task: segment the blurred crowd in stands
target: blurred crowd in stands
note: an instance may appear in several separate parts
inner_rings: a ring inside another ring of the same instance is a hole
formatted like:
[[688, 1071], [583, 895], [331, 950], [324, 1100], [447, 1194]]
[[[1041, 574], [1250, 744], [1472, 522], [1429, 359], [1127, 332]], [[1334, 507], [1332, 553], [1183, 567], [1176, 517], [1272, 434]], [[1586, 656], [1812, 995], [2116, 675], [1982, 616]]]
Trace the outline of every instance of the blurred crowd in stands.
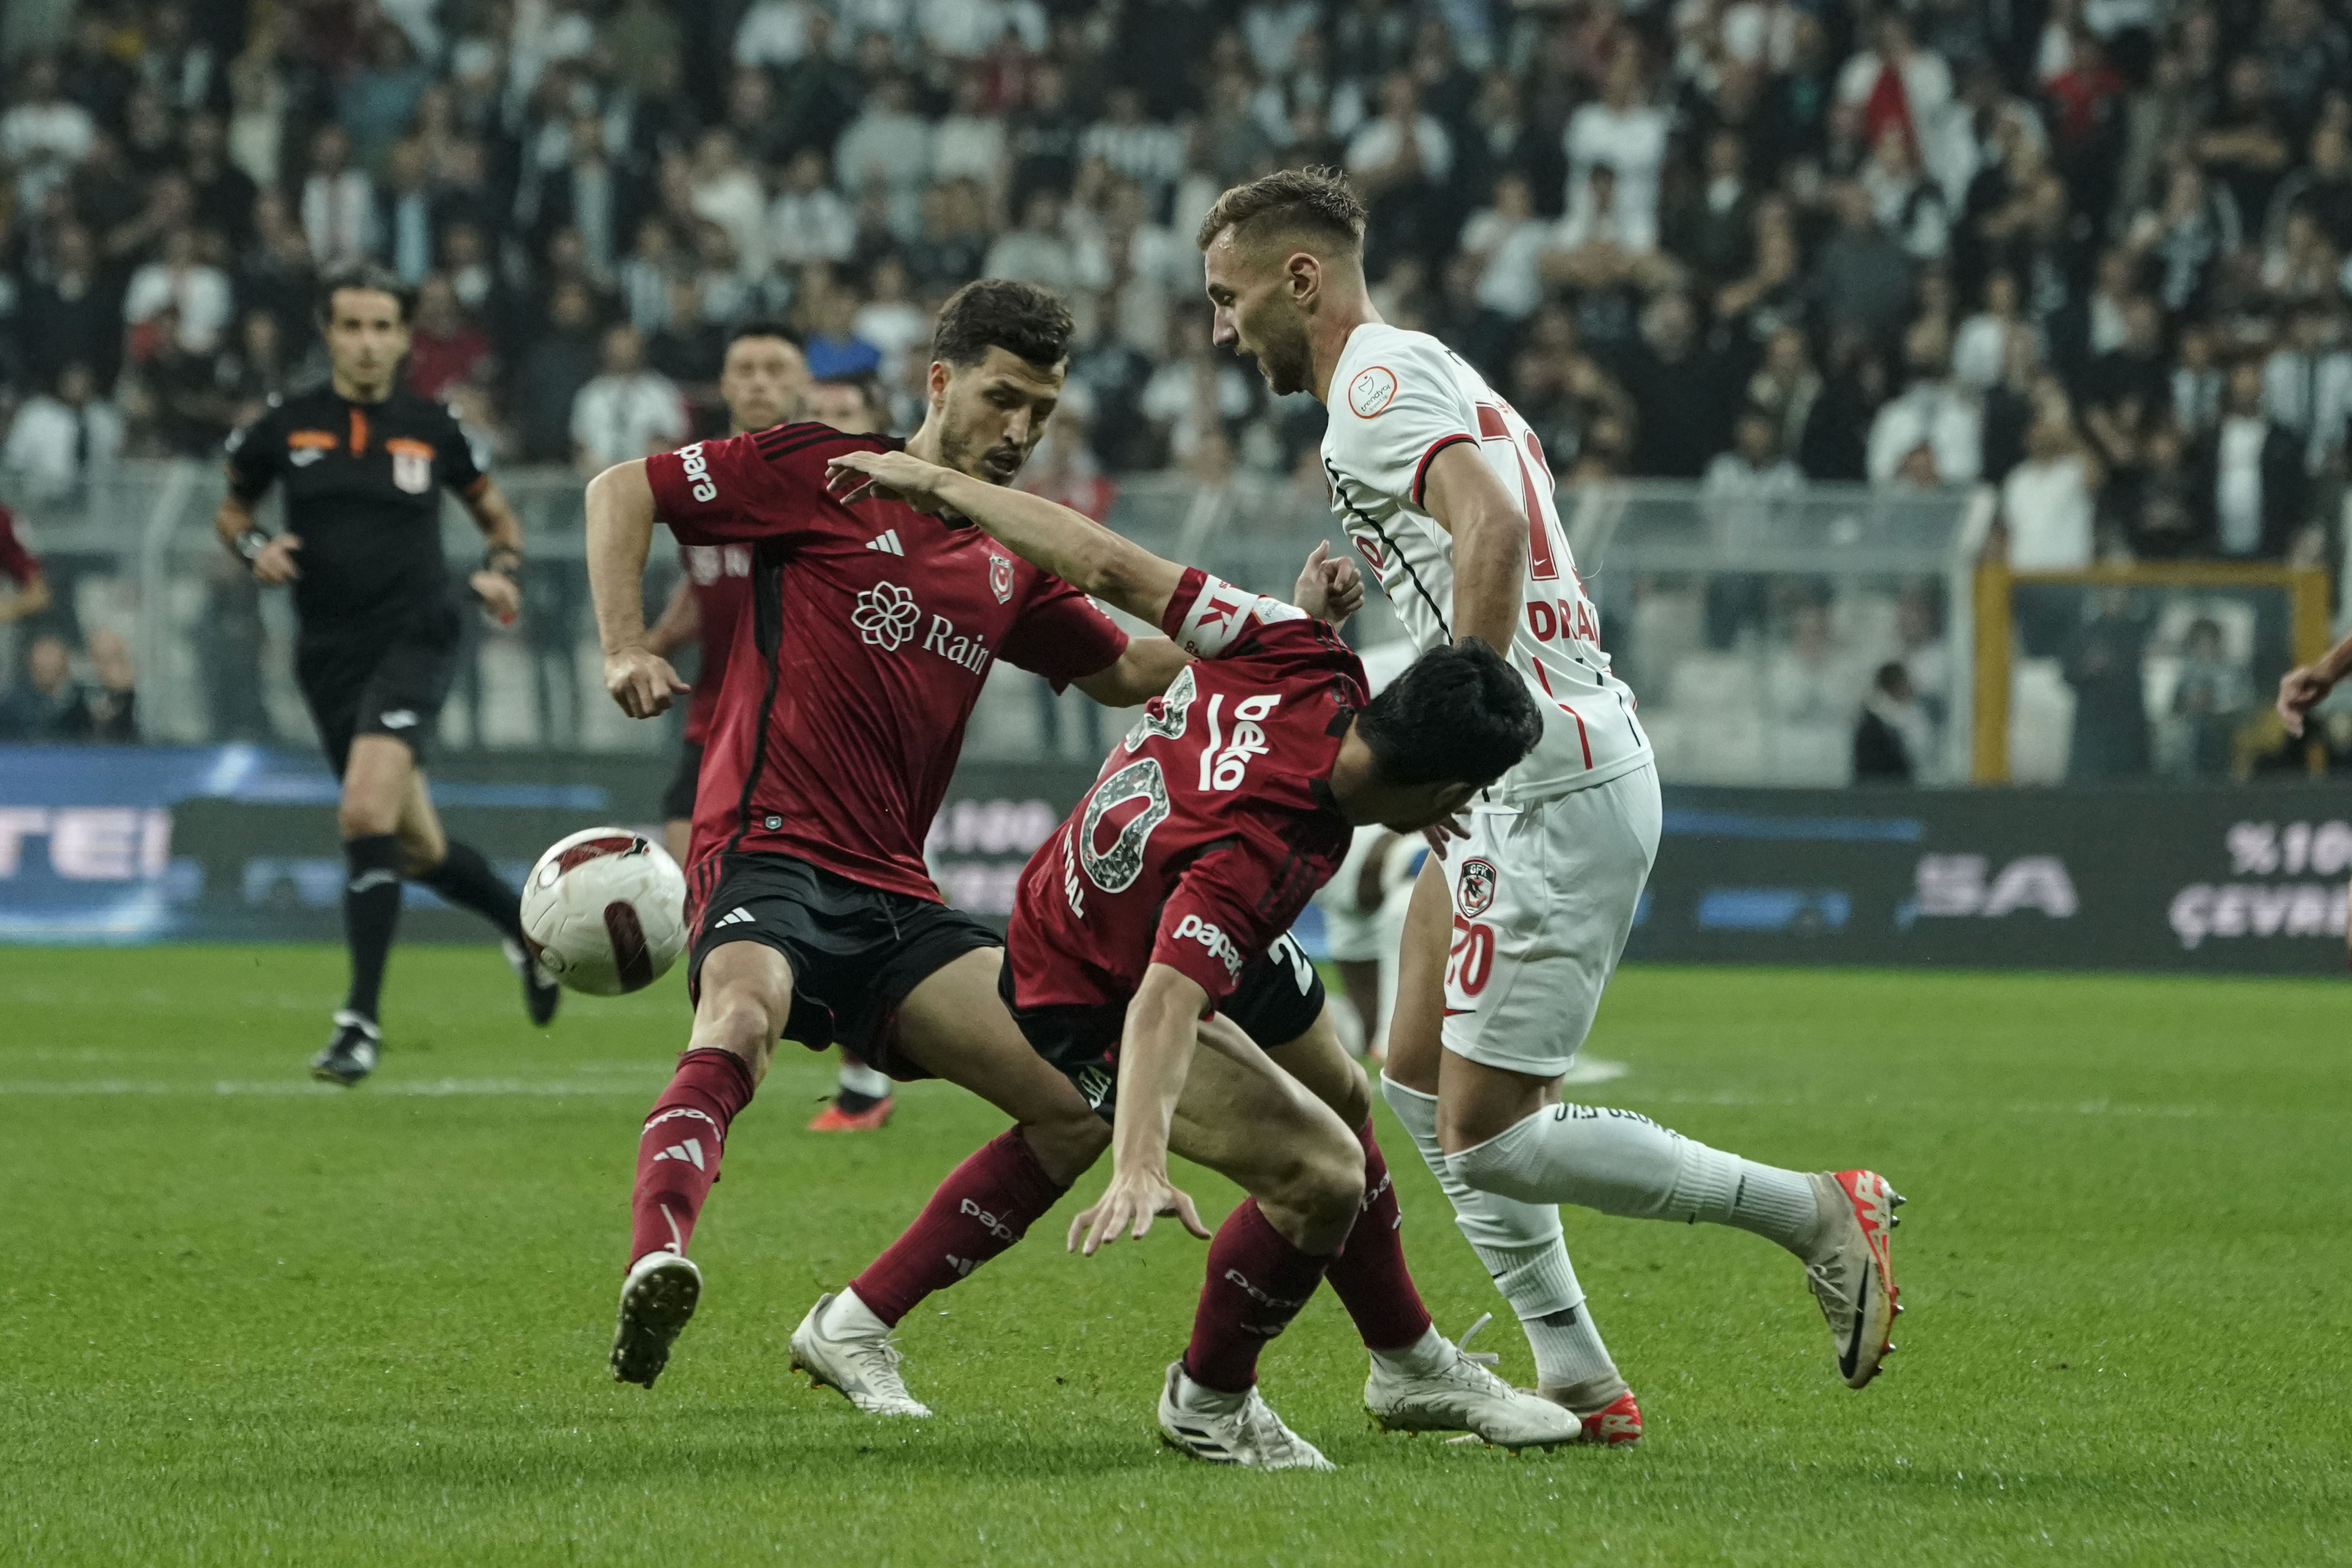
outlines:
[[10, 0], [0, 26], [0, 467], [19, 496], [66, 495], [116, 455], [208, 455], [269, 396], [323, 375], [310, 314], [318, 271], [364, 254], [419, 289], [411, 384], [454, 405], [488, 457], [592, 468], [711, 427], [717, 350], [728, 323], [756, 314], [792, 321], [820, 378], [866, 380], [901, 429], [917, 416], [931, 306], [983, 272], [1060, 289], [1080, 321], [1068, 403], [1041, 464], [1075, 494], [1140, 469], [1313, 479], [1322, 415], [1210, 347], [1192, 227], [1220, 188], [1268, 168], [1315, 162], [1350, 170], [1373, 208], [1369, 270], [1388, 319], [1440, 333], [1528, 416], [1562, 479], [1678, 478], [1727, 499], [1780, 496], [1814, 482], [1990, 487], [2000, 498], [1991, 547], [2027, 570], [2116, 557], [2333, 563], [2352, 405], [2352, 34], [2346, 0]]

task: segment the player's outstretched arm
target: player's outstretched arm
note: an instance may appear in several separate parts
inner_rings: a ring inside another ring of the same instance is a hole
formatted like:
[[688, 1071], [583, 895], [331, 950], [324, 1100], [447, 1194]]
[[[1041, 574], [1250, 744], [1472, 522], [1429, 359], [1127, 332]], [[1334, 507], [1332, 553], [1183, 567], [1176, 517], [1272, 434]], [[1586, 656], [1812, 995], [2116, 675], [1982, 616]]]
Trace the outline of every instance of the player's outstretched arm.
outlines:
[[2299, 738], [2304, 734], [2307, 714], [2352, 670], [2352, 636], [2347, 636], [2313, 663], [2294, 668], [2281, 678], [2275, 709], [2288, 734]]
[[689, 689], [667, 662], [646, 647], [642, 581], [656, 510], [643, 458], [614, 465], [591, 480], [585, 494], [586, 559], [608, 692], [631, 718], [651, 718], [667, 710], [674, 695]]
[[1441, 450], [1431, 462], [1423, 489], [1424, 509], [1453, 535], [1454, 583], [1452, 628], [1456, 638], [1475, 636], [1499, 652], [1508, 652], [1519, 618], [1530, 524], [1524, 511], [1469, 441], [1460, 441]]
[[1184, 570], [1075, 510], [1042, 498], [989, 483], [900, 452], [851, 451], [831, 458], [827, 487], [847, 502], [877, 493], [929, 512], [950, 511], [966, 518], [1030, 563], [1080, 589], [1153, 625], [1160, 623]]
[[1118, 1070], [1117, 1108], [1113, 1133], [1113, 1173], [1101, 1199], [1073, 1220], [1067, 1245], [1090, 1256], [1102, 1246], [1124, 1237], [1142, 1237], [1159, 1215], [1172, 1214], [1197, 1237], [1209, 1237], [1190, 1197], [1170, 1182], [1167, 1170], [1168, 1145], [1174, 1111], [1188, 1076], [1198, 1037], [1197, 1022], [1208, 998], [1202, 985], [1173, 966], [1150, 963], [1126, 1013]]

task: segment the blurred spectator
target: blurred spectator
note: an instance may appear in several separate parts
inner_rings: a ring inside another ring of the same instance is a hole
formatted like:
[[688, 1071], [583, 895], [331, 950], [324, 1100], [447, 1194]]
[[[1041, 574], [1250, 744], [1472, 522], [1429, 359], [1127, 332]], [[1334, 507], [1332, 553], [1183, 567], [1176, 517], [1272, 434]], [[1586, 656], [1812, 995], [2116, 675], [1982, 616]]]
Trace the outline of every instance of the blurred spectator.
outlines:
[[159, 258], [142, 267], [131, 277], [123, 302], [124, 320], [133, 330], [151, 326], [167, 307], [174, 312], [179, 346], [190, 353], [204, 354], [215, 348], [233, 314], [234, 303], [229, 279], [219, 269], [205, 263], [198, 258], [196, 235], [190, 229], [179, 226], [165, 236]]
[[1931, 729], [1904, 663], [1888, 661], [1876, 670], [1854, 731], [1852, 747], [1853, 777], [1856, 784], [1908, 784], [1915, 781], [1931, 746]]
[[1043, 189], [1031, 193], [1020, 226], [1005, 235], [989, 249], [982, 268], [985, 275], [1042, 284], [1066, 297], [1083, 289], [1099, 288], [1108, 280], [1108, 267], [1097, 246], [1073, 237], [1066, 223], [1064, 199], [1058, 193]]
[[2189, 625], [2184, 639], [2179, 674], [2169, 708], [2178, 736], [2167, 771], [2208, 778], [2227, 776], [2231, 770], [2234, 738], [2255, 705], [2252, 677], [2242, 662], [2227, 656], [2221, 626], [2210, 616], [2200, 616]]
[[600, 362], [592, 298], [584, 286], [575, 282], [559, 286], [551, 303], [548, 330], [532, 339], [519, 374], [515, 401], [523, 459], [529, 462], [570, 462], [575, 458], [572, 435], [574, 403], [579, 392], [597, 373]]
[[488, 335], [461, 310], [455, 288], [446, 276], [436, 273], [425, 279], [417, 297], [406, 376], [410, 388], [425, 397], [439, 401], [453, 384], [472, 380], [487, 380], [493, 352]]
[[2284, 339], [2263, 363], [2264, 403], [2274, 424], [2303, 438], [2307, 470], [2318, 474], [2341, 458], [2352, 413], [2352, 351], [2344, 344], [2344, 317], [2332, 300], [2305, 303], [2291, 316]]
[[825, 159], [820, 151], [811, 148], [797, 152], [787, 165], [782, 187], [768, 211], [769, 251], [781, 266], [796, 267], [811, 261], [845, 262], [851, 257], [856, 240], [856, 220], [848, 205], [826, 184]]
[[308, 174], [300, 187], [299, 218], [314, 263], [323, 269], [341, 268], [373, 253], [378, 231], [373, 186], [367, 174], [351, 166], [352, 140], [340, 125], [328, 125], [315, 132], [310, 142]]
[[1951, 379], [1949, 348], [1941, 328], [1924, 319], [1906, 335], [1905, 353], [1910, 381], [1903, 393], [1876, 411], [1868, 436], [1868, 475], [1872, 483], [1883, 486], [1898, 483], [1927, 487], [1971, 483], [1979, 478], [1983, 463], [1983, 414], [1979, 400]]
[[99, 683], [93, 688], [74, 678], [70, 648], [61, 637], [48, 634], [34, 638], [26, 653], [24, 679], [0, 700], [0, 740], [31, 743], [70, 742], [132, 742], [137, 739], [131, 665], [127, 648], [118, 635], [101, 630], [91, 638], [90, 651]]
[[2075, 427], [2066, 395], [2053, 382], [2037, 389], [2035, 416], [2025, 435], [2025, 458], [2012, 468], [2001, 485], [2001, 520], [2007, 531], [2009, 565], [2016, 571], [2073, 571], [2091, 565], [2095, 552], [2095, 496], [2105, 478], [2103, 469]]
[[1441, 123], [1421, 109], [1419, 85], [1412, 74], [1402, 70], [1391, 73], [1382, 84], [1380, 112], [1355, 132], [1347, 148], [1346, 164], [1371, 210], [1371, 228], [1367, 237], [1368, 268], [1378, 278], [1397, 255], [1416, 254], [1427, 258], [1443, 252], [1448, 182], [1454, 168], [1453, 141]]
[[1566, 195], [1569, 215], [1574, 217], [1580, 202], [1591, 198], [1592, 169], [1604, 164], [1612, 171], [1622, 220], [1632, 230], [1654, 236], [1657, 232], [1661, 174], [1667, 150], [1668, 124], [1664, 112], [1643, 102], [1643, 70], [1637, 47], [1619, 50], [1608, 68], [1600, 99], [1578, 109], [1566, 124], [1563, 143], [1570, 167]]
[[593, 474], [611, 465], [677, 447], [690, 433], [686, 406], [675, 383], [643, 363], [643, 341], [635, 328], [625, 323], [607, 328], [603, 338], [601, 373], [582, 385], [573, 398], [570, 426], [576, 467], [584, 474]]
[[57, 375], [54, 392], [29, 397], [16, 414], [0, 463], [15, 474], [25, 494], [37, 499], [69, 500], [79, 496], [92, 473], [110, 468], [121, 454], [125, 434], [123, 418], [110, 402], [98, 396], [89, 368], [78, 363], [66, 365]]
[[41, 564], [21, 540], [15, 516], [4, 506], [0, 506], [0, 572], [12, 584], [6, 597], [0, 599], [0, 626], [39, 615], [50, 606], [50, 595]]
[[2261, 365], [2243, 363], [2230, 372], [2220, 427], [2198, 438], [2187, 456], [2190, 503], [2206, 550], [2222, 558], [2284, 561], [2306, 521], [2307, 483], [2302, 440], [2267, 417]]
[[1171, 125], [1147, 119], [1144, 89], [1132, 84], [1114, 87], [1106, 97], [1104, 116], [1084, 132], [1077, 150], [1081, 159], [1102, 158], [1113, 170], [1137, 182], [1156, 211], [1183, 169], [1183, 140]]
[[1813, 294], [1823, 325], [1832, 337], [1852, 331], [1875, 343], [1892, 344], [1899, 335], [1913, 297], [1914, 258], [1880, 227], [1868, 193], [1856, 184], [1846, 187], [1837, 198], [1838, 230], [1821, 245], [1812, 275]]
[[861, 189], [872, 180], [902, 193], [917, 190], [929, 176], [932, 142], [929, 122], [914, 110], [910, 89], [903, 78], [892, 75], [876, 83], [862, 112], [843, 132], [833, 151], [836, 177], [845, 187]]
[[1686, 296], [1672, 292], [1661, 295], [1646, 312], [1643, 340], [1625, 364], [1624, 382], [1640, 416], [1636, 462], [1641, 473], [1696, 479], [1724, 446], [1738, 384], [1728, 366], [1699, 337], [1695, 311]]
[[17, 199], [28, 208], [37, 207], [49, 187], [62, 183], [91, 149], [98, 131], [89, 109], [63, 95], [58, 64], [47, 56], [35, 56], [23, 65], [18, 100], [0, 118], [0, 163], [16, 171]]
[[59, 224], [54, 233], [48, 278], [35, 277], [24, 290], [20, 307], [22, 358], [28, 383], [48, 387], [69, 363], [89, 365], [100, 381], [110, 383], [120, 366], [123, 334], [120, 311], [121, 289], [100, 268], [90, 231], [78, 224]]
[[2107, 589], [2096, 592], [2094, 616], [2075, 629], [2063, 657], [2063, 676], [2074, 691], [2075, 702], [2066, 776], [2069, 783], [2097, 783], [2146, 777], [2151, 770], [2150, 731], [2142, 670], [2152, 620], [2129, 590]]

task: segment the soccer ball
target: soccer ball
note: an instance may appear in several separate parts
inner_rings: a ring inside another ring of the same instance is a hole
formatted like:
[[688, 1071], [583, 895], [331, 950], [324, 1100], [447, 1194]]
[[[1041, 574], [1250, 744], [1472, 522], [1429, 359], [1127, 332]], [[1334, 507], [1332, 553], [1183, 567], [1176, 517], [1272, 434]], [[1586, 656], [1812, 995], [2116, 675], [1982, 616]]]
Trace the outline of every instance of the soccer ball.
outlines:
[[664, 847], [626, 828], [605, 826], [576, 833], [550, 847], [532, 868], [521, 899], [521, 920], [527, 943], [541, 965], [565, 986], [590, 994], [614, 995], [641, 990], [667, 973], [687, 945], [684, 877]]

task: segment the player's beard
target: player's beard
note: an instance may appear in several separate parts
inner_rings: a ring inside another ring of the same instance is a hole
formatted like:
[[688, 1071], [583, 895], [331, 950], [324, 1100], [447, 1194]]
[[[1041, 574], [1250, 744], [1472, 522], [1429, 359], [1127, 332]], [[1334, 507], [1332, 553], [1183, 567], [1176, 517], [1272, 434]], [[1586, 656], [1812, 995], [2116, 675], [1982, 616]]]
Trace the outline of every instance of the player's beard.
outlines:
[[950, 426], [941, 429], [940, 454], [946, 467], [995, 485], [1009, 484], [1025, 460], [1027, 451], [1012, 442], [1003, 442], [974, 454], [973, 444]]
[[1259, 345], [1251, 352], [1270, 391], [1279, 397], [1311, 389], [1312, 384], [1312, 352], [1304, 319], [1286, 310], [1269, 311]]

